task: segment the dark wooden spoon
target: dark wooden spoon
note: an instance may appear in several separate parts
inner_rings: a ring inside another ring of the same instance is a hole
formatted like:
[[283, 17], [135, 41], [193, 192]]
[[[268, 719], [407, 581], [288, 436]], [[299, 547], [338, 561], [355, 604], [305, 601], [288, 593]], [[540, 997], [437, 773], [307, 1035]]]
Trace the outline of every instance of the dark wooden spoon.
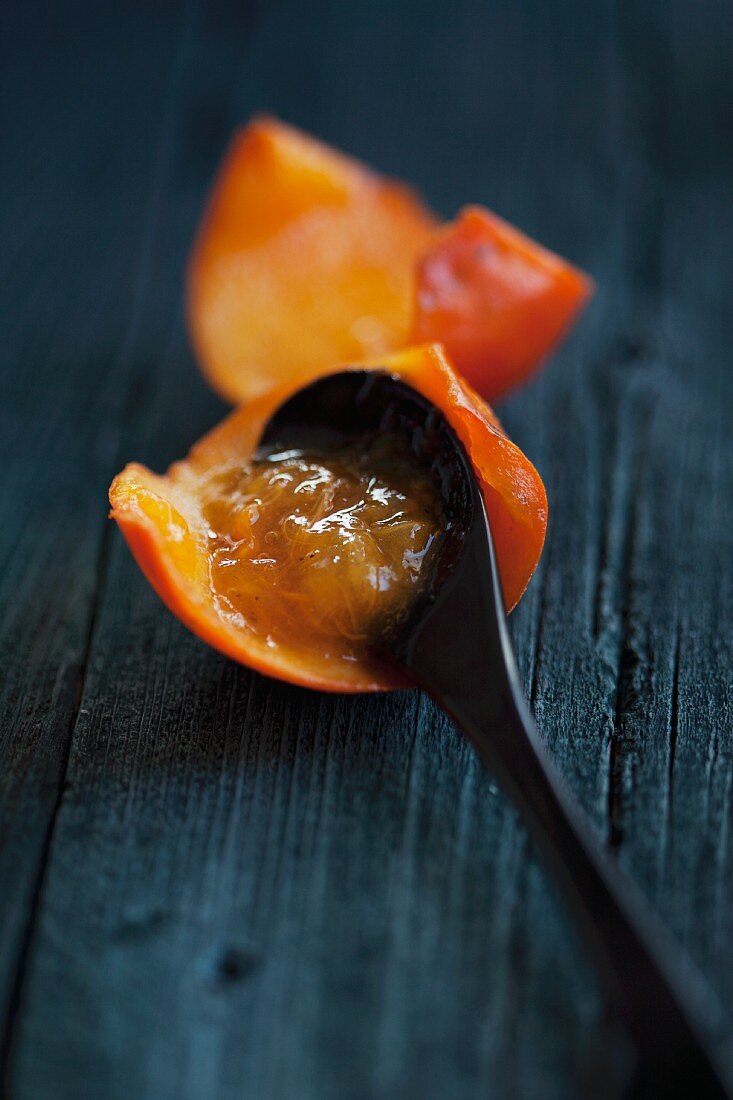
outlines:
[[443, 708], [462, 729], [516, 806], [562, 890], [585, 947], [597, 970], [609, 1007], [624, 1020], [639, 1052], [637, 1090], [656, 1096], [723, 1097], [729, 1095], [702, 1035], [717, 1015], [710, 994], [679, 946], [653, 916], [631, 883], [604, 857], [561, 783], [542, 743], [522, 693], [508, 630], [489, 524], [473, 470], [463, 448], [442, 414], [428, 401], [388, 373], [351, 371], [325, 377], [299, 391], [273, 415], [261, 440], [264, 449], [353, 441], [356, 446], [378, 432], [400, 432], [409, 442], [416, 460], [432, 471], [442, 511], [442, 533], [435, 564], [420, 593], [398, 620], [384, 624], [374, 642], [375, 654], [401, 668]]

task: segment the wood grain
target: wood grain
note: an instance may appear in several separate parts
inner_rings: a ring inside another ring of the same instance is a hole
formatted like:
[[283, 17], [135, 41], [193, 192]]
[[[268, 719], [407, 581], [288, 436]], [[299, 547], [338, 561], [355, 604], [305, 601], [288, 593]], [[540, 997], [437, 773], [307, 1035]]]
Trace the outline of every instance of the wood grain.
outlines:
[[4, 1093], [18, 1100], [78, 1098], [447, 1098], [621, 1096], [618, 1053], [559, 901], [537, 865], [516, 815], [444, 718], [415, 693], [351, 700], [306, 693], [248, 674], [193, 640], [154, 599], [105, 517], [105, 486], [115, 469], [133, 456], [162, 469], [222, 413], [193, 367], [180, 316], [182, 266], [205, 189], [229, 130], [256, 109], [269, 108], [417, 185], [447, 215], [465, 201], [483, 201], [589, 269], [600, 291], [580, 330], [537, 381], [502, 407], [502, 418], [545, 475], [553, 508], [546, 556], [512, 624], [523, 674], [542, 729], [568, 781], [599, 831], [703, 968], [729, 1019], [733, 1009], [733, 923], [730, 820], [733, 743], [733, 376], [730, 369], [733, 212], [733, 149], [729, 139], [733, 25], [726, 1], [462, 3], [426, 11], [421, 3], [284, 1], [255, 11], [226, 4], [73, 5], [63, 21], [38, 4], [4, 14], [2, 75], [13, 109], [1, 126], [0, 300], [3, 322], [0, 623], [0, 1000], [5, 1018]]

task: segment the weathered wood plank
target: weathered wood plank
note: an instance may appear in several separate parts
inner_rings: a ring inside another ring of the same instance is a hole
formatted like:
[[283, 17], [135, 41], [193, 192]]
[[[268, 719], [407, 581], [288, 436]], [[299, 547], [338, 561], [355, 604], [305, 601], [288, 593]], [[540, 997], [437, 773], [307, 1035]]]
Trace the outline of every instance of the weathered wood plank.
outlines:
[[[64, 779], [73, 727], [82, 693], [98, 586], [105, 572], [110, 530], [104, 519], [106, 489], [136, 417], [135, 404], [149, 385], [147, 364], [138, 358], [141, 340], [152, 360], [164, 350], [176, 305], [184, 244], [166, 256], [158, 236], [165, 152], [160, 143], [171, 101], [171, 70], [179, 46], [172, 35], [150, 42], [150, 23], [128, 23], [128, 38], [119, 52], [105, 57], [97, 47], [109, 31], [91, 8], [85, 11], [84, 47], [75, 46], [73, 21], [61, 33], [38, 39], [38, 19], [46, 17], [45, 4], [4, 13], [2, 73], [13, 113], [5, 112], [1, 131], [3, 171], [0, 312], [3, 318], [1, 427], [0, 634], [3, 674], [0, 695], [0, 1014], [4, 1020], [13, 1008], [31, 920]], [[160, 279], [154, 316], [144, 309], [156, 274]], [[137, 42], [148, 38], [147, 50], [136, 51]]]
[[[34, 423], [52, 449], [35, 477], [48, 477], [68, 426], [101, 404], [125, 451], [159, 466], [179, 454], [215, 414], [186, 352], [178, 314], [179, 274], [202, 185], [228, 124], [265, 104], [393, 171], [420, 181], [434, 204], [449, 211], [467, 197], [485, 201], [595, 271], [601, 292], [582, 330], [540, 381], [505, 405], [505, 421], [546, 475], [554, 512], [545, 561], [512, 627], [541, 726], [580, 801], [708, 973], [729, 1012], [733, 1010], [733, 960], [730, 955], [731, 585], [730, 310], [730, 150], [722, 148], [731, 52], [724, 4], [478, 4], [425, 14], [418, 4], [323, 4], [318, 16], [293, 0], [264, 10], [254, 34], [222, 5], [218, 27], [202, 33], [197, 12], [120, 13], [114, 32], [95, 37], [94, 72], [113, 67], [107, 94], [137, 93], [112, 164], [125, 183], [96, 193], [83, 166], [66, 181], [70, 196], [96, 201], [98, 224], [111, 226], [127, 193], [121, 241], [139, 220], [146, 243], [133, 330], [120, 352], [116, 289], [135, 269], [131, 259], [108, 285], [108, 264], [122, 264], [111, 227], [100, 251], [82, 237], [91, 280], [80, 289], [82, 318], [101, 283], [109, 287], [88, 346], [115, 348], [119, 365], [100, 395], [86, 388], [95, 360], [79, 355], [79, 315], [54, 328], [61, 300], [47, 284], [48, 375], [80, 359], [77, 397], [64, 380]], [[104, 1097], [374, 1097], [573, 1096], [594, 1069], [609, 1084], [608, 1053], [599, 1042], [599, 1005], [560, 908], [533, 860], [515, 815], [445, 720], [412, 693], [358, 700], [321, 697], [267, 682], [206, 651], [159, 607], [115, 537], [92, 621], [92, 596], [75, 600], [79, 620], [55, 629], [47, 669], [57, 669], [59, 647], [69, 645], [79, 668], [91, 625], [89, 656], [23, 980], [10, 1066], [16, 1098], [77, 1097], [91, 1082]], [[45, 579], [45, 593], [94, 575], [94, 494], [118, 446], [116, 439], [90, 473], [83, 441], [68, 483], [84, 483], [85, 559]], [[76, 706], [63, 700], [53, 711], [56, 735], [48, 805], [34, 799], [35, 772], [23, 781], [38, 867]], [[1, 868], [0, 883], [15, 883], [14, 953], [38, 875]], [[51, 678], [24, 687], [38, 714], [49, 705]], [[20, 622], [42, 623], [59, 603], [30, 600]], [[30, 393], [19, 379], [11, 407], [23, 434]], [[39, 760], [23, 726], [10, 759]], [[76, 104], [88, 87], [82, 71], [65, 102]], [[131, 177], [120, 173], [142, 142], [145, 150]], [[27, 317], [18, 324], [18, 341], [36, 340]], [[29, 525], [28, 548], [38, 547], [39, 519]], [[140, 106], [156, 94], [156, 123]]]

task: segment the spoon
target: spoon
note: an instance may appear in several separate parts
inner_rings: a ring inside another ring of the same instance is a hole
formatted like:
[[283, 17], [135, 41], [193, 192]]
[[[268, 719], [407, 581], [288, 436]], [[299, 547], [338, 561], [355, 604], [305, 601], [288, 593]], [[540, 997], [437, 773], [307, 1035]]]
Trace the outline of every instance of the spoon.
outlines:
[[489, 523], [474, 472], [461, 443], [437, 408], [403, 382], [385, 372], [351, 370], [324, 377], [295, 393], [270, 419], [261, 440], [262, 448], [363, 441], [376, 433], [397, 432], [408, 441], [414, 458], [432, 473], [441, 510], [441, 532], [430, 575], [398, 619], [382, 625], [371, 646], [378, 657], [405, 672], [412, 682], [426, 691], [466, 735], [518, 809], [546, 863], [555, 876], [589, 957], [594, 962], [609, 1007], [624, 1021], [638, 1049], [636, 1089], [655, 1096], [725, 1097], [729, 1094], [703, 1037], [702, 1022], [708, 1027], [717, 1015], [708, 990], [666, 928], [657, 921], [631, 882], [601, 852], [555, 771], [523, 697], [509, 634]]

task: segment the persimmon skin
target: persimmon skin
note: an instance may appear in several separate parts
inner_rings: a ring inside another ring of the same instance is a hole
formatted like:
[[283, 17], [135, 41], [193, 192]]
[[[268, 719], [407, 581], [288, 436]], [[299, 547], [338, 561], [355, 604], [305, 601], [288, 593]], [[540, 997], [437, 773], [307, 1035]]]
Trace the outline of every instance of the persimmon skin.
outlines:
[[[184, 461], [175, 464], [161, 477], [135, 463], [125, 468], [109, 489], [112, 512], [143, 572], [168, 607], [193, 632], [226, 655], [265, 674], [308, 687], [339, 692], [362, 692], [406, 686], [401, 675], [371, 659], [336, 671], [316, 654], [297, 653], [284, 647], [272, 649], [223, 620], [215, 608], [208, 574], [206, 500], [213, 476], [249, 459], [270, 416], [302, 383], [290, 381], [238, 409], [198, 443]], [[454, 371], [440, 346], [411, 347], [393, 356], [314, 372], [311, 379], [345, 369], [383, 369], [402, 379], [440, 408], [465, 446], [476, 473], [490, 519], [507, 609], [512, 608], [521, 596], [540, 557], [547, 525], [547, 501], [543, 483], [530, 461], [505, 435], [492, 411]]]
[[488, 400], [497, 400], [529, 376], [560, 341], [594, 291], [591, 279], [566, 261], [535, 243], [499, 217], [480, 207], [467, 207], [443, 230], [420, 261], [417, 274], [414, 331], [415, 341], [441, 341], [457, 369]]
[[187, 312], [190, 333], [199, 364], [214, 389], [233, 403], [248, 400], [289, 379], [305, 378], [331, 364], [393, 351], [409, 343], [412, 314], [413, 280], [417, 261], [434, 237], [438, 222], [409, 189], [379, 176], [365, 166], [273, 118], [257, 118], [234, 135], [218, 173], [189, 258], [187, 278]]
[[284, 381], [302, 379], [331, 364], [386, 354], [416, 342], [443, 342], [460, 370], [486, 399], [493, 400], [524, 380], [552, 350], [592, 292], [592, 280], [483, 208], [471, 207], [445, 228], [408, 188], [379, 176], [366, 166], [276, 119], [261, 117], [236, 132], [216, 176], [189, 258], [187, 277], [187, 319], [197, 359], [211, 386], [232, 403], [248, 400]]

